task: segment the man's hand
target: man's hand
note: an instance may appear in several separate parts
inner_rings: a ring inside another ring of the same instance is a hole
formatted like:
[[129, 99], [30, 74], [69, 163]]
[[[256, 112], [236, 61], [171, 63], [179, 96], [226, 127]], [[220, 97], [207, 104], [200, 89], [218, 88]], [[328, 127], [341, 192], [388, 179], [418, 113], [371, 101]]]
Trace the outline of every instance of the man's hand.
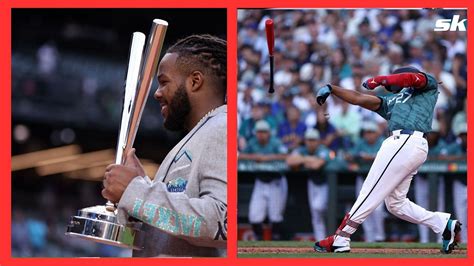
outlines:
[[331, 94], [331, 90], [332, 90], [331, 86], [328, 84], [318, 90], [316, 100], [319, 105], [320, 105], [324, 104], [326, 100], [329, 96]]
[[102, 196], [107, 199], [114, 203], [119, 202], [121, 198], [123, 193], [129, 184], [135, 177], [140, 176], [145, 176], [145, 172], [143, 167], [139, 160], [135, 154], [135, 149], [131, 149], [128, 153], [124, 165], [111, 164], [107, 167], [104, 175], [103, 184], [104, 188], [102, 191]]
[[371, 78], [367, 80], [364, 82], [363, 82], [362, 86], [367, 89], [369, 90], [373, 90], [374, 89], [380, 85], [381, 85], [376, 79], [377, 77], [373, 78]]

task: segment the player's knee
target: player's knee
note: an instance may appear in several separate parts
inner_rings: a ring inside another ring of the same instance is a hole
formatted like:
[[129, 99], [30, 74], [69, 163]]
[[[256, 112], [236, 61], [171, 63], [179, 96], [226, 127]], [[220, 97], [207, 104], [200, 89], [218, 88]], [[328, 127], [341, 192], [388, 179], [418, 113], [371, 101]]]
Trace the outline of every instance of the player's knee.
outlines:
[[327, 205], [323, 204], [325, 205], [321, 204], [316, 204], [312, 206], [312, 210], [316, 212], [321, 213], [325, 212], [327, 208]]
[[401, 211], [403, 204], [403, 200], [399, 200], [391, 198], [387, 198], [386, 200], [385, 198], [385, 204], [388, 211], [392, 214], [396, 216], [398, 216], [402, 215]]

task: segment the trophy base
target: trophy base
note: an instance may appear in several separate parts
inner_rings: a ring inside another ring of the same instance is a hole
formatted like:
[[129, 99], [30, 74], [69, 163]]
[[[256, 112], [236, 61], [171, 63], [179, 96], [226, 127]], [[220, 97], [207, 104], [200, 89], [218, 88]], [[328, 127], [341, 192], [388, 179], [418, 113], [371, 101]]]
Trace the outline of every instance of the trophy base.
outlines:
[[124, 248], [139, 250], [143, 249], [143, 240], [144, 234], [140, 229], [143, 223], [139, 222], [133, 222], [126, 225], [118, 224], [116, 214], [107, 210], [105, 206], [97, 205], [99, 206], [90, 207], [79, 210], [77, 216], [72, 216], [68, 226], [67, 227], [66, 235], [73, 236], [101, 243]]

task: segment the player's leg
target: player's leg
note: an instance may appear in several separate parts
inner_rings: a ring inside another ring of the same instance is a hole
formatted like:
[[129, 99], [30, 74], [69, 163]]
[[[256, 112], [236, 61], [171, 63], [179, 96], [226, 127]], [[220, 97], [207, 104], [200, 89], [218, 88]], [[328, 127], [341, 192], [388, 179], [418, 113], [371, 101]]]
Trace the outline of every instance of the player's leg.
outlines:
[[[375, 216], [371, 215], [366, 218], [366, 219], [362, 225], [363, 229], [365, 242], [375, 242], [375, 232], [374, 234], [375, 225], [373, 217]], [[361, 190], [364, 180], [362, 176], [357, 176], [356, 181], [355, 187], [356, 195], [357, 196], [359, 191]]]
[[[382, 242], [380, 241], [385, 241], [386, 238], [384, 221], [386, 215], [385, 211], [384, 204], [380, 204], [374, 211], [371, 216], [373, 217], [374, 223], [374, 235], [375, 241]], [[366, 222], [362, 223], [365, 224], [365, 223]]]
[[249, 214], [248, 212], [249, 221], [252, 226], [256, 239], [258, 240], [262, 239], [263, 235], [263, 222], [265, 218], [267, 211], [267, 201], [265, 195], [265, 189], [269, 185], [256, 178], [249, 205]]
[[326, 228], [325, 223], [324, 214], [327, 209], [328, 197], [328, 186], [326, 182], [320, 185], [316, 185], [312, 180], [308, 179], [307, 185], [308, 189], [308, 198], [312, 220], [313, 232], [316, 239], [321, 239], [325, 237], [326, 233]]
[[[442, 175], [438, 176], [438, 197], [437, 210], [441, 212], [445, 212], [445, 192], [446, 194], [445, 185], [445, 180], [444, 176], [440, 176]], [[438, 244], [442, 242], [442, 236], [440, 235], [438, 235], [437, 240]], [[466, 230], [462, 230], [465, 232], [466, 232]]]
[[269, 184], [269, 190], [268, 213], [270, 222], [272, 225], [272, 238], [276, 240], [281, 239], [282, 231], [282, 224], [285, 210], [286, 206], [286, 202], [288, 191], [287, 182], [286, 177], [282, 176], [282, 177], [271, 181]]
[[442, 234], [443, 240], [443, 245], [441, 251], [444, 253], [451, 253], [456, 245], [456, 238], [460, 230], [460, 223], [456, 220], [450, 219], [451, 214], [437, 211], [435, 212], [429, 211], [418, 205], [410, 201], [406, 196], [407, 195], [412, 177], [417, 172], [415, 172], [400, 183], [400, 184], [385, 200], [386, 205], [389, 212], [401, 219], [417, 224], [422, 224], [429, 227], [437, 234]]
[[[416, 203], [420, 206], [424, 208], [428, 208], [428, 184], [426, 176], [422, 175], [417, 175], [414, 179], [414, 193]], [[428, 243], [429, 241], [429, 228], [421, 224], [418, 224], [419, 240], [422, 243]]]
[[416, 224], [422, 224], [432, 229], [435, 233], [439, 234], [443, 232], [450, 217], [449, 213], [429, 211], [409, 200], [406, 196], [408, 192], [412, 178], [412, 175], [403, 180], [395, 190], [384, 200], [388, 211], [399, 218]]
[[467, 186], [460, 181], [458, 180], [454, 180], [453, 183], [453, 202], [454, 210], [458, 219], [465, 227], [461, 232], [461, 242], [463, 243], [467, 243], [467, 190]]

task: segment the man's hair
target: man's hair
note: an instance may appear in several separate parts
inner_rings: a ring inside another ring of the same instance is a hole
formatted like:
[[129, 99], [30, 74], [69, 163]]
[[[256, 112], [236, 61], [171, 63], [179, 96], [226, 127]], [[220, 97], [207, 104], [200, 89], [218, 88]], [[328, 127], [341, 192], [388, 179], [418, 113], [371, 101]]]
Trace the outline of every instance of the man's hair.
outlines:
[[180, 40], [168, 49], [166, 53], [177, 53], [178, 55], [176, 62], [183, 73], [190, 74], [192, 71], [199, 70], [207, 74], [214, 75], [216, 83], [221, 91], [226, 95], [227, 79], [227, 45], [226, 41], [217, 37], [207, 34], [201, 35], [192, 35]]

